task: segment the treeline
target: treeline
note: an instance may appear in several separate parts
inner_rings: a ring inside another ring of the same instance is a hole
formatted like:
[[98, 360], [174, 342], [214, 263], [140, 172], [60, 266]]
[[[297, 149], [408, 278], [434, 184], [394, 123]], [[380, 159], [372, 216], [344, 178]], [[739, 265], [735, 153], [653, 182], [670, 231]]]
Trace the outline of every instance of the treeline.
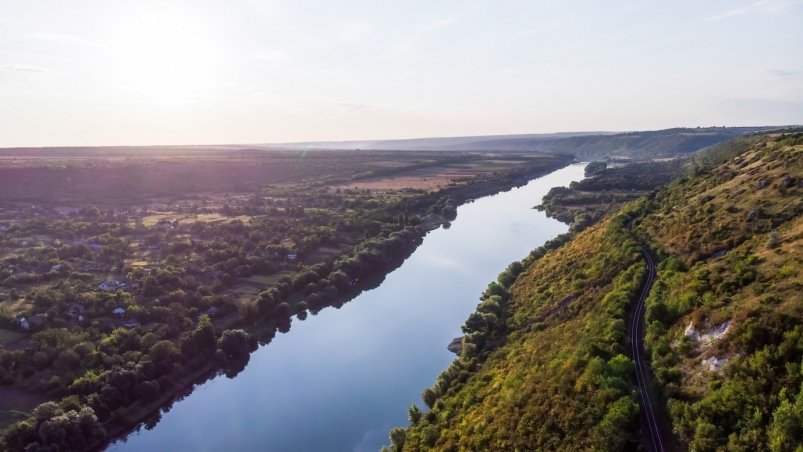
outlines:
[[626, 203], [638, 199], [646, 193], [668, 183], [684, 174], [687, 159], [675, 159], [667, 161], [654, 161], [616, 162], [622, 166], [608, 167], [606, 162], [591, 162], [586, 166], [586, 179], [572, 182], [569, 187], [553, 187], [547, 194], [538, 208], [545, 211], [549, 216], [571, 225], [573, 230], [580, 230], [600, 220], [603, 216], [615, 212]]
[[[73, 412], [88, 419], [93, 417], [109, 430], [129, 429], [157, 407], [211, 374], [220, 373], [232, 377], [244, 367], [252, 350], [271, 341], [276, 333], [289, 331], [293, 317], [302, 320], [328, 306], [340, 306], [362, 290], [378, 283], [386, 272], [400, 264], [419, 244], [428, 229], [455, 218], [457, 205], [471, 195], [505, 187], [538, 171], [545, 172], [565, 162], [561, 157], [522, 171], [492, 176], [488, 181], [438, 192], [383, 195], [344, 190], [312, 203], [320, 207], [308, 208], [304, 202], [321, 190], [311, 185], [306, 193], [274, 191], [276, 198], [269, 201], [257, 196], [230, 203], [230, 214], [272, 212], [272, 216], [258, 218], [251, 221], [187, 222], [167, 218], [150, 227], [138, 221], [132, 226], [114, 212], [82, 211], [49, 231], [67, 235], [59, 246], [29, 246], [12, 259], [4, 260], [11, 279], [28, 272], [39, 280], [16, 284], [8, 296], [26, 301], [24, 313], [0, 309], [5, 326], [31, 335], [22, 349], [0, 349], [0, 383], [53, 399], [58, 408], [19, 422], [5, 432], [0, 449], [83, 450], [82, 444], [98, 446], [103, 430], [70, 428], [70, 423], [62, 423], [64, 434], [43, 437], [51, 418], [73, 417]], [[237, 299], [231, 289], [238, 280], [255, 274], [270, 275], [281, 271], [287, 272], [251, 299]], [[323, 245], [340, 248], [340, 252], [307, 265], [302, 257]], [[145, 265], [129, 266], [133, 246], [156, 256]], [[18, 241], [46, 225], [22, 223], [12, 234]], [[122, 271], [125, 278], [98, 285], [97, 272]], [[83, 235], [91, 218], [97, 221], [92, 237]], [[30, 331], [24, 330], [20, 314], [30, 319]]]
[[565, 234], [535, 250], [523, 261], [513, 263], [486, 289], [476, 310], [465, 323], [462, 353], [422, 394], [427, 412], [414, 405], [408, 410], [410, 427], [391, 429], [389, 450], [462, 449], [471, 450], [555, 449], [564, 448], [614, 450], [635, 446], [638, 408], [631, 378], [633, 363], [625, 354], [626, 310], [640, 288], [646, 270], [639, 258], [638, 247], [627, 231], [629, 215], [622, 215], [577, 235]]

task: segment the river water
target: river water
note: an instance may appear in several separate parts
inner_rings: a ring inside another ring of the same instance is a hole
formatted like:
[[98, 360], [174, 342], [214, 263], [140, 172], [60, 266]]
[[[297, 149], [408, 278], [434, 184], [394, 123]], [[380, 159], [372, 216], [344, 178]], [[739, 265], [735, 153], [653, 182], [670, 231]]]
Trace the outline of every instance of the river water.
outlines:
[[233, 379], [220, 376], [196, 388], [191, 395], [173, 405], [153, 429], [137, 432], [109, 447], [112, 451], [375, 451], [388, 442], [387, 434], [390, 427], [407, 425], [406, 412], [412, 402], [424, 408], [419, 395], [456, 356], [445, 349], [450, 341], [461, 334], [460, 327], [477, 305], [481, 292], [509, 263], [522, 258], [549, 239], [567, 231], [567, 226], [531, 208], [554, 186], [566, 186], [572, 181], [583, 179], [584, 164], [573, 164], [507, 192], [485, 197], [459, 207], [457, 217], [448, 229], [440, 228], [429, 233], [420, 247], [377, 288], [363, 293], [340, 309], [328, 308], [304, 321], [294, 320], [290, 333], [277, 335], [271, 343], [252, 354], [248, 367]]

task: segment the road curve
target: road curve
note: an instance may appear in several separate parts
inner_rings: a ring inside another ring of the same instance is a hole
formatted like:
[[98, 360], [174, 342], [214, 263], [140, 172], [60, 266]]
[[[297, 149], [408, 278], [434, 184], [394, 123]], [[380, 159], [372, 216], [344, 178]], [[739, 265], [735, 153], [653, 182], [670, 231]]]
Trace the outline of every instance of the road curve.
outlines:
[[656, 415], [658, 400], [650, 383], [647, 361], [644, 357], [644, 317], [646, 300], [656, 276], [656, 265], [651, 255], [647, 249], [642, 246], [641, 251], [647, 265], [647, 277], [640, 293], [630, 321], [630, 335], [631, 353], [635, 363], [635, 370], [642, 411], [642, 428], [649, 450], [656, 452], [664, 452], [669, 448], [662, 438], [662, 430], [659, 426], [659, 422]]

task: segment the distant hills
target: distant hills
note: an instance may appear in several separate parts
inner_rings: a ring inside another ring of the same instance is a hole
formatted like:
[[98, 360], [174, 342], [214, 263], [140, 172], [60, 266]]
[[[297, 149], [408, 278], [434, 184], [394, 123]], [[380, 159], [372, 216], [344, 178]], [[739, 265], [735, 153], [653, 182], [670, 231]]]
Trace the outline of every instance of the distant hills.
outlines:
[[584, 161], [624, 158], [643, 160], [680, 157], [748, 134], [789, 128], [794, 126], [759, 126], [745, 127], [674, 128], [654, 131], [612, 132], [593, 131], [587, 132], [446, 137], [381, 140], [330, 141], [248, 144], [125, 146], [0, 148], [0, 157], [57, 157], [164, 156], [226, 155], [232, 152], [263, 152], [267, 150], [282, 150], [299, 151], [308, 150], [423, 151], [520, 152], [559, 154], [570, 154]]
[[500, 135], [488, 136], [423, 138], [413, 139], [360, 141], [281, 143], [266, 146], [287, 149], [353, 149], [376, 150], [493, 151], [561, 153], [570, 153], [583, 160], [594, 160], [608, 157], [643, 158], [654, 158], [673, 157], [691, 153], [709, 146], [721, 143], [742, 135], [776, 129], [781, 127], [763, 126], [765, 127], [732, 127], [676, 128], [662, 130], [619, 133], [607, 132], [577, 132], [546, 134]]
[[291, 142], [270, 144], [266, 146], [286, 149], [290, 148], [295, 149], [301, 148], [306, 149], [352, 149], [375, 150], [459, 150], [464, 147], [469, 148], [481, 147], [484, 142], [503, 142], [512, 141], [516, 142], [529, 141], [560, 140], [564, 138], [584, 136], [598, 136], [616, 133], [612, 132], [590, 131], [592, 132], [570, 132], [535, 134], [520, 134], [450, 137], [439, 137], [404, 139], [376, 140], [330, 141]]

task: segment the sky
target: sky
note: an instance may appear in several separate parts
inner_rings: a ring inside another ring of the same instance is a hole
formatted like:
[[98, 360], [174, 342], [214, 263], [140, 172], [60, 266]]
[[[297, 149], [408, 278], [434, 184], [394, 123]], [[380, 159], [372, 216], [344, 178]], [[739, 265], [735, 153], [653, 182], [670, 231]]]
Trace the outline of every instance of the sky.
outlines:
[[803, 124], [803, 0], [612, 1], [418, 0], [401, 1], [141, 0], [0, 0], [0, 147], [29, 146], [258, 143], [300, 141], [399, 138], [578, 131], [646, 130], [682, 126]]

